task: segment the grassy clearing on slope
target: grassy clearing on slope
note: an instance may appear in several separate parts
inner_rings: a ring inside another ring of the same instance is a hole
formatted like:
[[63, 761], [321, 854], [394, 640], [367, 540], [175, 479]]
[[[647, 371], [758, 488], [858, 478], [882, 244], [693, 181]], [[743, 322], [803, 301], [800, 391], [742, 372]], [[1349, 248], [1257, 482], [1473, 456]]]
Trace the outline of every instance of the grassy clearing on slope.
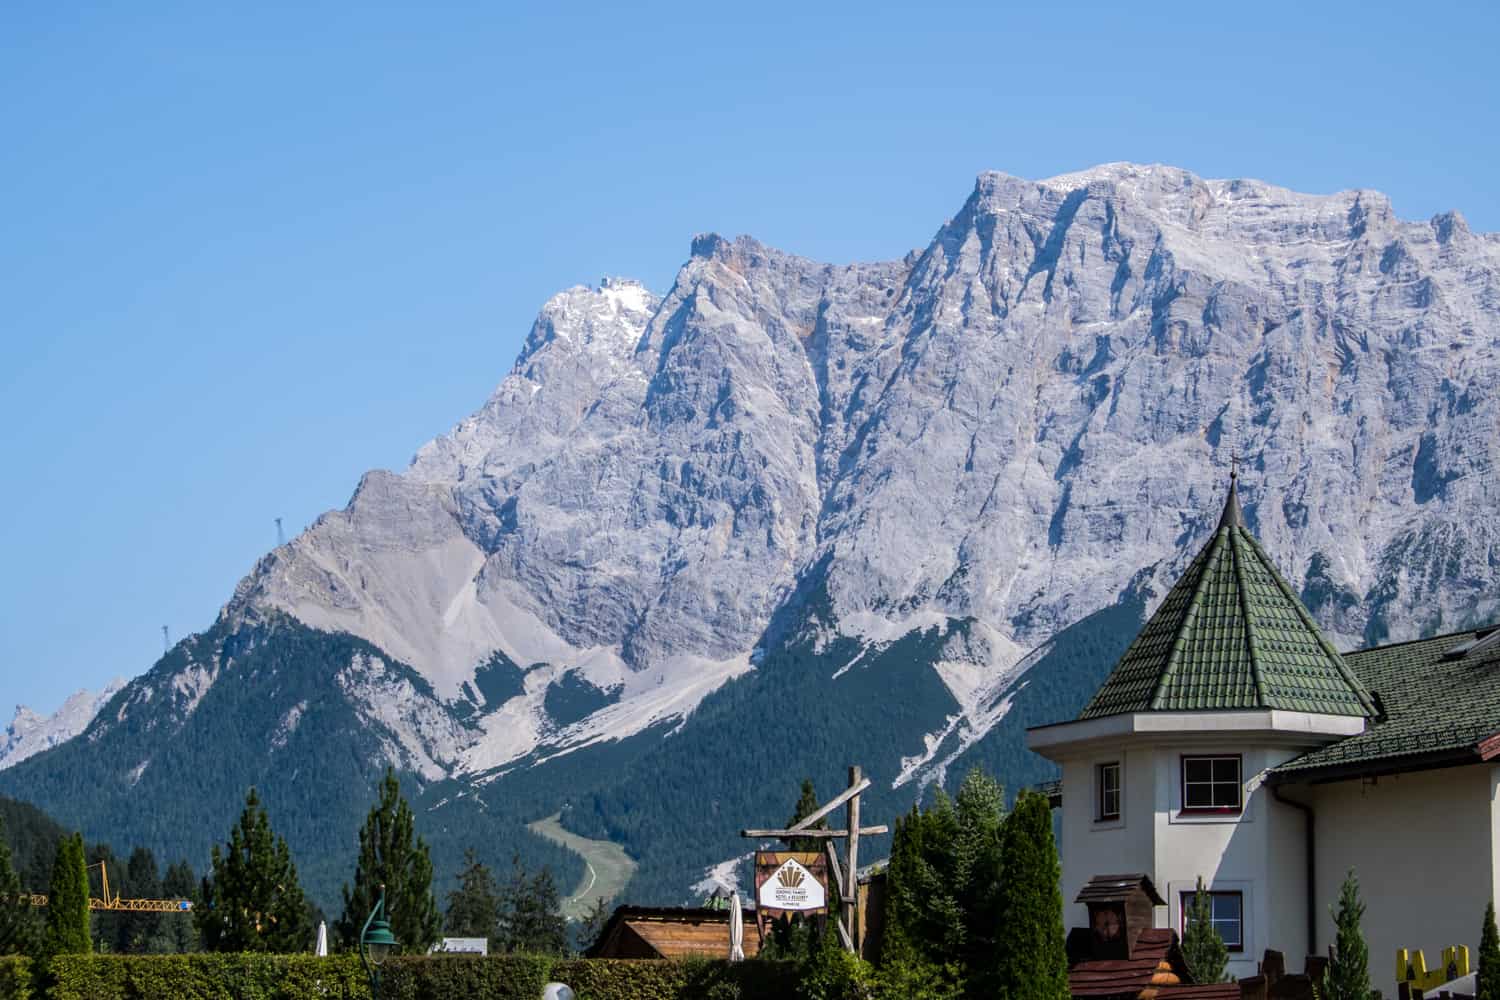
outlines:
[[561, 903], [563, 915], [570, 921], [581, 919], [595, 899], [602, 897], [607, 901], [613, 900], [620, 894], [635, 872], [637, 864], [619, 845], [608, 841], [587, 839], [562, 828], [559, 813], [529, 824], [527, 829], [582, 856], [586, 863], [585, 873], [574, 893]]

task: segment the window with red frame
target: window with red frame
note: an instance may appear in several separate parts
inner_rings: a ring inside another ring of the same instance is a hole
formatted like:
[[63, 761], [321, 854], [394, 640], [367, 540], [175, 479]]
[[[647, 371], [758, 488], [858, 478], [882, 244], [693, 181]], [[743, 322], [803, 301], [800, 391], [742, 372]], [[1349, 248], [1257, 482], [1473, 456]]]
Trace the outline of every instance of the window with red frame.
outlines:
[[1241, 759], [1238, 755], [1216, 755], [1212, 756], [1183, 756], [1182, 761], [1182, 807], [1184, 812], [1238, 813], [1242, 808]]
[[[1229, 951], [1238, 952], [1244, 950], [1243, 903], [1243, 893], [1236, 891], [1213, 891], [1207, 893], [1211, 906], [1211, 921]], [[1189, 923], [1195, 891], [1184, 891], [1180, 893], [1181, 925], [1185, 933]]]

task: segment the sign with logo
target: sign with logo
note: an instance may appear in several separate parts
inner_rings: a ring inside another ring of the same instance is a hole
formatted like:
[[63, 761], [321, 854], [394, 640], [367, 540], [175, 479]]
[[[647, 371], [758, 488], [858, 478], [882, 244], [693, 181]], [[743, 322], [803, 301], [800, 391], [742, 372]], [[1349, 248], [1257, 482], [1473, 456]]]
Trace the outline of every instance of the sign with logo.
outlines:
[[764, 936], [766, 920], [799, 913], [809, 916], [826, 914], [828, 909], [827, 892], [827, 858], [820, 852], [762, 851], [756, 853], [755, 862], [756, 879], [757, 921]]

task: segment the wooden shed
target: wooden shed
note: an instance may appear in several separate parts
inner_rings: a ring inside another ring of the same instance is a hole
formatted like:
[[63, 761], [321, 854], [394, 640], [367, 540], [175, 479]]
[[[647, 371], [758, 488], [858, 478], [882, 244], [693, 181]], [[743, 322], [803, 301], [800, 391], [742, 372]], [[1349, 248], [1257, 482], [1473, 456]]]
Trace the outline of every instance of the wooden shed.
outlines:
[[[729, 951], [729, 912], [722, 909], [621, 906], [615, 910], [586, 956], [592, 958], [658, 959], [679, 959], [691, 956], [703, 958], [727, 958]], [[761, 946], [752, 909], [745, 913], [743, 948], [747, 958], [757, 955]]]

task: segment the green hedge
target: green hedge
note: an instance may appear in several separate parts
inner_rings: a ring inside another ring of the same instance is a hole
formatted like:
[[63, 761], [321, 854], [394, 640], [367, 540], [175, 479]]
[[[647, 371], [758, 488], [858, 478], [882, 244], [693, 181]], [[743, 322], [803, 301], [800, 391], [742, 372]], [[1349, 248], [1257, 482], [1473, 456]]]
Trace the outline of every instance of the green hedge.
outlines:
[[[381, 1000], [538, 1000], [547, 981], [562, 981], [575, 989], [579, 1000], [781, 1000], [794, 994], [797, 973], [792, 965], [765, 961], [731, 964], [721, 961], [560, 960], [540, 955], [394, 957], [383, 966]], [[197, 954], [170, 956], [58, 956], [48, 966], [53, 982], [46, 1000], [369, 1000], [368, 985], [357, 958], [348, 955], [322, 959], [307, 955]], [[0, 1000], [28, 1000], [29, 981], [24, 959], [0, 966]]]
[[31, 960], [23, 956], [2, 956], [0, 960], [0, 1000], [28, 1000], [32, 996], [31, 983]]
[[46, 995], [48, 1000], [270, 1000], [369, 1000], [368, 984], [357, 958], [350, 956], [319, 958], [309, 955], [205, 954], [162, 956], [105, 956], [65, 955], [54, 958], [48, 968], [52, 984]]
[[537, 1000], [545, 983], [556, 980], [572, 986], [580, 1000], [782, 1000], [793, 995], [796, 979], [793, 965], [760, 961], [732, 964], [723, 961], [559, 960], [536, 956], [503, 955], [499, 956], [439, 956], [392, 959], [383, 970], [382, 1000]]

